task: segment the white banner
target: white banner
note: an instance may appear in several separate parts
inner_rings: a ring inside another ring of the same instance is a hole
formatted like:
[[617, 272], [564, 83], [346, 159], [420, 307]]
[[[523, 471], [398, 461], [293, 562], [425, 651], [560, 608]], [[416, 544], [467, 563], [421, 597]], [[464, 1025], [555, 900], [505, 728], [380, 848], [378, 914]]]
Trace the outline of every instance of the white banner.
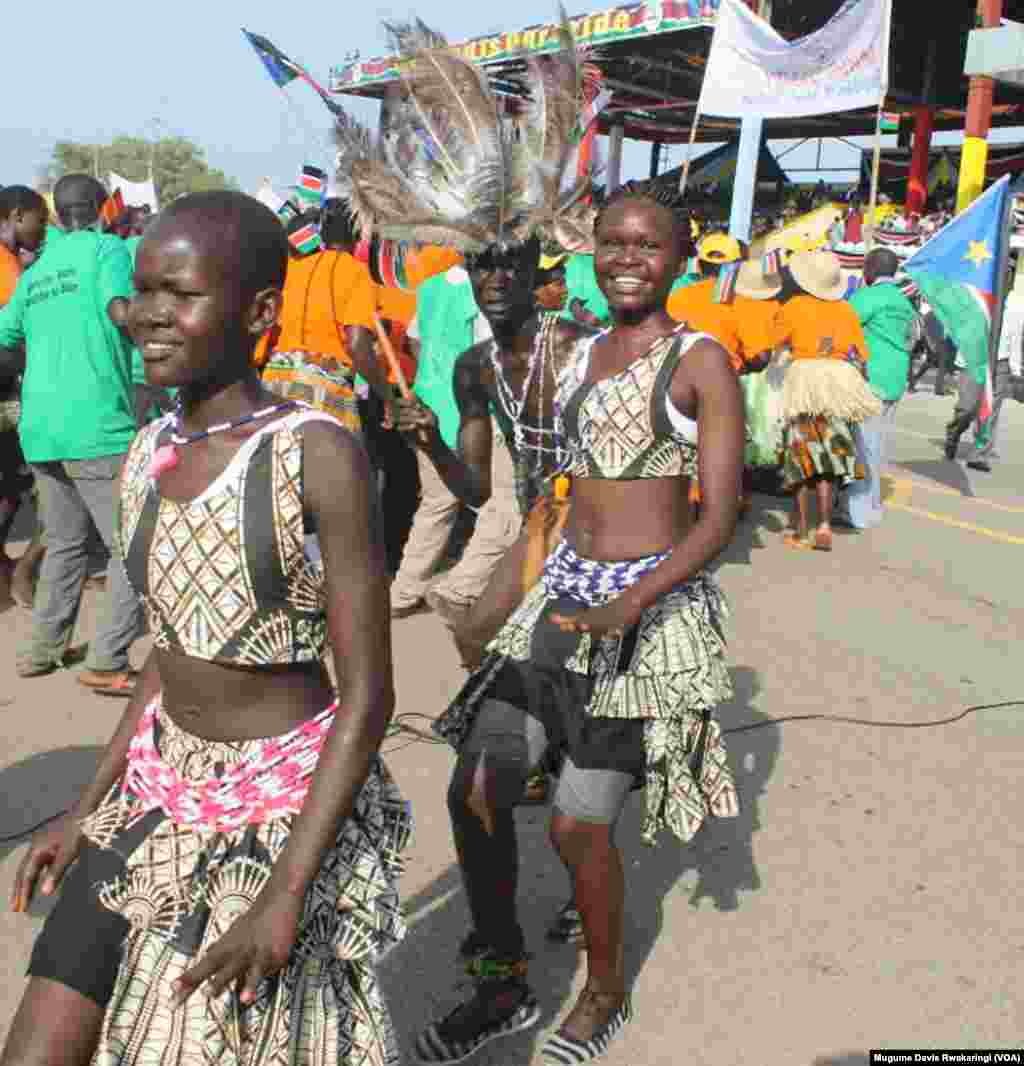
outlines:
[[120, 189], [126, 207], [139, 207], [147, 205], [156, 213], [159, 209], [154, 183], [150, 180], [139, 182], [132, 182], [113, 172], [109, 172], [108, 181], [111, 194]]
[[699, 113], [722, 117], [792, 118], [879, 106], [887, 89], [891, 0], [847, 0], [824, 28], [790, 43], [739, 0], [721, 0], [699, 103]]

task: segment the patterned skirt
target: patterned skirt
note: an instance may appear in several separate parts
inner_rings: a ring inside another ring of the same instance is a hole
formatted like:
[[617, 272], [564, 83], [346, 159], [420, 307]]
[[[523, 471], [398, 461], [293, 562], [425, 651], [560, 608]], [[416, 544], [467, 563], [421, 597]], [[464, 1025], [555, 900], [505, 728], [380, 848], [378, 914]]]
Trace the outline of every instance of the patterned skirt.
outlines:
[[814, 479], [823, 479], [843, 484], [865, 477], [863, 466], [857, 462], [853, 430], [849, 422], [833, 416], [821, 414], [800, 416], [786, 421], [783, 438], [783, 488], [793, 490]]
[[551, 675], [551, 667], [530, 660], [550, 660], [550, 654], [538, 655], [533, 642], [551, 630], [545, 619], [552, 606], [575, 592], [577, 600], [610, 600], [623, 589], [600, 586], [601, 564], [573, 557], [576, 573], [573, 582], [547, 579], [565, 555], [564, 543], [550, 556], [546, 579], [536, 584], [488, 647], [484, 661], [454, 701], [435, 723], [435, 731], [458, 750], [469, 736], [483, 701], [491, 695], [500, 677], [505, 684], [510, 670], [521, 674], [523, 691], [547, 694], [547, 698], [581, 699], [583, 713], [601, 719], [643, 719], [646, 766], [646, 809], [642, 833], [645, 844], [653, 844], [660, 830], [667, 827], [680, 842], [690, 841], [708, 816], [729, 817], [738, 814], [738, 796], [718, 724], [711, 715], [715, 706], [733, 695], [726, 662], [724, 628], [727, 612], [724, 596], [711, 577], [704, 574], [673, 589], [644, 612], [638, 624], [622, 638], [580, 636], [562, 665], [563, 683]]
[[341, 364], [333, 357], [309, 351], [295, 350], [285, 352], [273, 351], [262, 371], [262, 380], [268, 389], [286, 399], [300, 400], [336, 418], [345, 428], [358, 435], [362, 434], [362, 426], [355, 389], [355, 373], [351, 367]]
[[308, 891], [297, 943], [285, 969], [260, 984], [257, 1001], [240, 1010], [234, 984], [214, 998], [199, 990], [181, 1007], [172, 1006], [172, 985], [254, 902], [282, 851], [312, 775], [334, 708], [282, 737], [233, 743], [205, 741], [177, 727], [155, 701], [147, 708], [129, 753], [127, 773], [83, 826], [89, 844], [117, 857], [118, 874], [94, 886], [101, 904], [131, 923], [114, 990], [106, 1009], [94, 1066], [243, 1066], [312, 1066], [324, 1063], [393, 1066], [400, 1061], [393, 1026], [375, 974], [376, 959], [405, 936], [396, 883], [412, 822], [407, 807], [382, 762], [377, 761]]

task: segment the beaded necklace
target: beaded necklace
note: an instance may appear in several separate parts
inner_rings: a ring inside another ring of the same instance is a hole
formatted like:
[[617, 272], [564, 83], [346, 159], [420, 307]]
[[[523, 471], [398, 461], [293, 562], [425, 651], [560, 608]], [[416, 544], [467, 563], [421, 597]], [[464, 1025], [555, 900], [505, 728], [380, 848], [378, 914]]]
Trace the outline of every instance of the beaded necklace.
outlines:
[[180, 459], [178, 447], [192, 444], [216, 434], [232, 430], [269, 416], [297, 408], [300, 404], [292, 399], [262, 409], [240, 418], [210, 426], [205, 430], [185, 435], [180, 434], [182, 418], [182, 405], [180, 400], [170, 420], [171, 435], [170, 442], [162, 445], [155, 449], [148, 471], [150, 478], [158, 478], [165, 472], [176, 467]]
[[[549, 361], [554, 376], [552, 348], [554, 333], [558, 320], [555, 315], [543, 316], [540, 328], [536, 332], [521, 393], [518, 399], [506, 378], [500, 361], [497, 356], [497, 343], [491, 344], [490, 357], [494, 371], [499, 401], [506, 415], [512, 423], [516, 454], [526, 459], [528, 453], [533, 453], [532, 472], [538, 474], [543, 470], [546, 455], [554, 455], [556, 468], [561, 467], [564, 457], [564, 437], [559, 406], [555, 403], [553, 421], [550, 427], [544, 426], [544, 384]], [[524, 415], [529, 393], [535, 374], [539, 374], [538, 383], [538, 424], [526, 426]], [[527, 440], [528, 433], [535, 439]]]

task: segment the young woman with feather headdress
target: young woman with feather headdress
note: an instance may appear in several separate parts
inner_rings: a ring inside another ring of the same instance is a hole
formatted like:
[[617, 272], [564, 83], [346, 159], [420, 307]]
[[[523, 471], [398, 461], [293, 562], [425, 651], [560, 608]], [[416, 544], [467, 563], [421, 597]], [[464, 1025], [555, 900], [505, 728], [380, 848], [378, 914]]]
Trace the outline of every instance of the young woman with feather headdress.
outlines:
[[[563, 756], [550, 834], [571, 878], [585, 933], [589, 977], [579, 999], [541, 1053], [545, 1063], [584, 1063], [602, 1054], [632, 1015], [623, 963], [625, 889], [614, 829], [631, 789], [647, 784], [646, 840], [663, 828], [688, 841], [707, 815], [735, 815], [736, 795], [712, 708], [729, 694], [722, 627], [725, 603], [704, 570], [729, 540], [736, 518], [744, 435], [742, 398], [727, 354], [716, 342], [675, 323], [664, 308], [690, 235], [677, 214], [650, 192], [632, 190], [607, 202], [597, 222], [595, 265], [615, 322], [611, 330], [572, 341], [550, 410], [561, 418], [553, 446], [564, 451], [573, 491], [564, 536], [544, 563], [544, 575], [509, 617], [500, 589], [519, 587], [529, 544], [523, 537], [505, 558], [486, 592], [480, 616], [497, 626], [480, 666], [434, 727], [459, 753], [447, 798], [474, 927], [460, 949], [475, 986], [467, 1000], [423, 1031], [415, 1047], [423, 1063], [460, 1063], [493, 1039], [535, 1026], [542, 1012], [527, 980], [528, 960], [516, 909], [518, 857], [513, 814], [528, 769], [550, 748]], [[462, 246], [484, 311], [509, 333], [497, 340], [490, 374], [508, 377], [499, 353], [531, 359], [527, 283], [537, 259], [537, 232], [552, 228], [569, 201], [560, 197], [569, 123], [550, 102], [576, 91], [579, 70], [571, 42], [550, 62], [527, 61], [529, 110], [521, 141], [511, 136], [483, 74], [432, 39], [419, 42], [403, 39], [403, 95], [392, 103], [380, 160], [353, 167], [353, 200], [380, 232]], [[452, 484], [473, 500], [487, 487], [464, 438], [459, 455], [437, 447], [429, 415], [406, 407], [402, 427], [419, 433]], [[460, 363], [466, 404], [482, 379], [488, 354], [470, 349]], [[699, 466], [706, 500], [699, 520], [691, 518], [687, 488]], [[526, 410], [531, 390], [511, 394]]]

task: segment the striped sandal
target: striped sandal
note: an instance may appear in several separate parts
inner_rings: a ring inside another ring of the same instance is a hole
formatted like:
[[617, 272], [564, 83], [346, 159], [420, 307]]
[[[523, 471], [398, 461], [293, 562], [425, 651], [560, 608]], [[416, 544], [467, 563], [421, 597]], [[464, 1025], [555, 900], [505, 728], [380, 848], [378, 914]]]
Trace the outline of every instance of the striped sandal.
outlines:
[[[473, 996], [458, 1006], [440, 1021], [429, 1026], [420, 1034], [415, 1045], [416, 1057], [420, 1063], [453, 1065], [464, 1061], [491, 1041], [532, 1028], [540, 1020], [541, 1011], [535, 996], [525, 980], [527, 961], [508, 962], [477, 956], [466, 968], [475, 979]], [[512, 999], [507, 1004], [499, 1003], [504, 999]]]
[[632, 1009], [628, 996], [620, 1008], [615, 1012], [606, 1024], [587, 1041], [581, 1041], [559, 1030], [546, 1041], [542, 1049], [542, 1062], [562, 1066], [575, 1066], [595, 1060], [606, 1052], [611, 1042], [632, 1018]]

